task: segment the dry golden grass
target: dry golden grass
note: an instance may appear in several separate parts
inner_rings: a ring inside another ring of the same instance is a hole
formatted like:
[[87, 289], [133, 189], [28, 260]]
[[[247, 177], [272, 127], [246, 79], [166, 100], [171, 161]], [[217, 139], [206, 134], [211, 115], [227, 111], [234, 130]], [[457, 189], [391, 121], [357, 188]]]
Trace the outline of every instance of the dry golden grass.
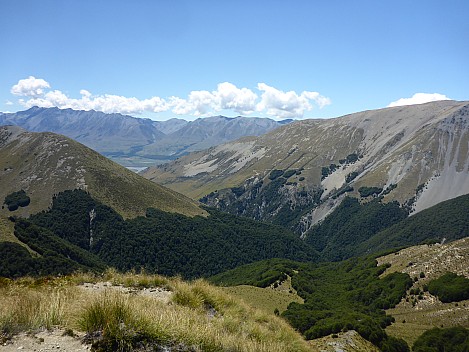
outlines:
[[[202, 280], [187, 283], [178, 278], [171, 279], [145, 274], [119, 274], [108, 271], [102, 278], [86, 274], [77, 274], [70, 277], [37, 280], [28, 278], [13, 281], [3, 280], [0, 289], [0, 328], [4, 335], [9, 335], [24, 331], [59, 328], [91, 333], [98, 331], [103, 335], [107, 344], [101, 346], [106, 349], [130, 350], [137, 344], [156, 344], [167, 346], [178, 344], [202, 351], [312, 351], [311, 346], [281, 318], [254, 308], [234, 297]], [[150, 295], [131, 294], [121, 289], [124, 285], [136, 288], [163, 286], [172, 292], [170, 304]], [[101, 290], [84, 289], [79, 283], [106, 281], [118, 286], [111, 286]]]

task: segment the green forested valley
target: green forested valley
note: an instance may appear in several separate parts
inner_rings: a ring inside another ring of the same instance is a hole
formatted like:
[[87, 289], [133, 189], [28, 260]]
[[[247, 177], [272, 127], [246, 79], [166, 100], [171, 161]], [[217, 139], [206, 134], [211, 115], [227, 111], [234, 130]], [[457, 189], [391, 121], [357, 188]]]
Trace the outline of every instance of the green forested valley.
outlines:
[[[62, 192], [54, 198], [51, 209], [37, 214], [27, 219], [18, 219], [15, 225], [15, 236], [41, 255], [37, 257], [29, 257], [27, 262], [32, 264], [29, 271], [23, 267], [21, 274], [66, 273], [85, 266], [94, 267], [93, 263], [103, 263], [121, 270], [142, 269], [167, 275], [181, 275], [187, 278], [212, 275], [237, 266], [259, 260], [276, 257], [307, 261], [317, 259], [316, 252], [294, 235], [281, 227], [270, 225], [208, 209], [210, 215], [206, 217], [197, 216], [192, 218], [173, 213], [167, 213], [154, 209], [148, 209], [146, 216], [125, 220], [110, 208], [98, 202], [85, 192], [80, 190]], [[49, 266], [56, 269], [41, 269], [40, 263], [48, 258], [62, 261], [68, 265]], [[12, 276], [18, 261], [11, 261], [2, 266], [1, 276]], [[1, 243], [4, 252], [9, 244]], [[22, 255], [27, 256], [26, 252], [22, 251]]]

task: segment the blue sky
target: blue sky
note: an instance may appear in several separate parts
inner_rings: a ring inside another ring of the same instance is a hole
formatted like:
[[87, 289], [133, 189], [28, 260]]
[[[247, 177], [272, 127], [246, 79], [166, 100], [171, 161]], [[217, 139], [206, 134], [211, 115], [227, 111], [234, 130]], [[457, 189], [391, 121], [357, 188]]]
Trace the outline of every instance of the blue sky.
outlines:
[[243, 1], [202, 0], [198, 1], [158, 0], [113, 1], [97, 0], [0, 0], [0, 111], [19, 111], [33, 105], [66, 107], [126, 113], [135, 116], [165, 119], [172, 117], [191, 118], [216, 114], [296, 118], [334, 117], [358, 111], [387, 107], [390, 103], [401, 104], [448, 98], [458, 100], [469, 100], [469, 0], [425, 1], [313, 1], [277, 1], [273, 0]]

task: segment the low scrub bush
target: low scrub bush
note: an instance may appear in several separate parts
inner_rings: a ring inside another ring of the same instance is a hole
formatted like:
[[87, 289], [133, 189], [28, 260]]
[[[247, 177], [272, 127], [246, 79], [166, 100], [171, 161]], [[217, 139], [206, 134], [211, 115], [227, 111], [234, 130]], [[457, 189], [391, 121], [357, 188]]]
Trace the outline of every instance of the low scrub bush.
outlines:
[[458, 302], [464, 300], [469, 299], [469, 279], [466, 278], [453, 273], [446, 273], [437, 279], [433, 280], [428, 283], [428, 291], [433, 295], [438, 297], [441, 301], [445, 303], [454, 302]]
[[469, 351], [469, 330], [462, 327], [454, 327], [445, 329], [436, 328], [429, 330], [424, 333], [417, 339], [412, 348], [412, 351], [417, 352], [437, 352], [441, 351], [456, 352], [460, 352]]
[[9, 210], [12, 211], [16, 210], [20, 207], [25, 207], [29, 205], [30, 204], [30, 200], [29, 196], [27, 196], [25, 191], [23, 190], [19, 190], [21, 191], [15, 192], [10, 194], [5, 197], [4, 204], [6, 204]]

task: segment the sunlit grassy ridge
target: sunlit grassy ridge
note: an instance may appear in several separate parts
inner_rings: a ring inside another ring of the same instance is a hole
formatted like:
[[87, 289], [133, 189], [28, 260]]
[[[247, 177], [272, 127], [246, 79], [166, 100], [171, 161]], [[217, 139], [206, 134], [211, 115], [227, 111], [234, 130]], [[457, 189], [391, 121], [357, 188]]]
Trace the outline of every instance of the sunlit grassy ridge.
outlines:
[[125, 218], [133, 218], [140, 215], [144, 215], [147, 208], [152, 207], [166, 212], [183, 214], [187, 216], [206, 215], [205, 211], [194, 201], [172, 190], [167, 189], [156, 184], [115, 163], [72, 139], [52, 133], [39, 133], [27, 132], [17, 127], [3, 126], [0, 130], [0, 170], [4, 170], [0, 175], [0, 202], [3, 203], [5, 197], [10, 194], [24, 189], [31, 200], [30, 205], [11, 212], [6, 208], [0, 210], [0, 214], [6, 215], [27, 216], [49, 208], [54, 195], [66, 190], [81, 189], [85, 190], [101, 202], [110, 206]]
[[[282, 319], [251, 307], [202, 280], [187, 283], [177, 278], [171, 279], [153, 275], [118, 274], [109, 272], [102, 277], [80, 275], [51, 279], [37, 279], [24, 278], [15, 281], [3, 280], [0, 287], [0, 330], [4, 339], [18, 332], [57, 328], [68, 329], [88, 334], [94, 348], [107, 351], [162, 347], [183, 346], [188, 350], [201, 351], [305, 351], [312, 350], [308, 343]], [[129, 294], [123, 286], [135, 289], [160, 287], [171, 292], [169, 304], [155, 296], [139, 294]], [[108, 286], [104, 289], [84, 289], [79, 283], [106, 281], [118, 286]]]
[[231, 295], [242, 299], [255, 307], [270, 313], [277, 311], [281, 313], [285, 311], [290, 303], [293, 302], [303, 303], [303, 299], [297, 295], [296, 290], [293, 289], [291, 285], [291, 278], [289, 278], [283, 282], [277, 287], [270, 286], [270, 287], [263, 288], [246, 285], [242, 285], [229, 287], [223, 287], [223, 290]]

